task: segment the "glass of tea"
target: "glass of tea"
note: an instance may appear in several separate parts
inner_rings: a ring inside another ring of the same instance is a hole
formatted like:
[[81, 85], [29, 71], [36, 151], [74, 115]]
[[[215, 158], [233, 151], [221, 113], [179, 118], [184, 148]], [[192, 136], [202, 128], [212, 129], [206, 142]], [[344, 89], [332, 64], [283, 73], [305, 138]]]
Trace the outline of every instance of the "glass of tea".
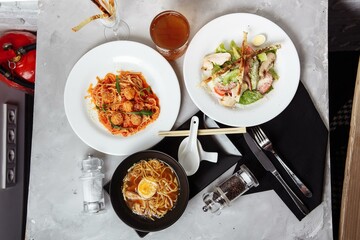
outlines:
[[172, 10], [168, 10], [160, 13], [155, 17], [151, 23], [150, 28], [150, 34], [152, 39], [155, 44], [158, 51], [168, 60], [174, 60], [182, 56], [187, 48], [189, 40], [190, 28], [189, 23], [183, 15], [178, 12]]

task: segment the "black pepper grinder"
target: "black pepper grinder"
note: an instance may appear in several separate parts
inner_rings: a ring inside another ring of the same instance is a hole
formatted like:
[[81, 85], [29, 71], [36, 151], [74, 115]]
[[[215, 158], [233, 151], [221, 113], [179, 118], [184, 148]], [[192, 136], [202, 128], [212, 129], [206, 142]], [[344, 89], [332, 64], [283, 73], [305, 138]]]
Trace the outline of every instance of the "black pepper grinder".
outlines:
[[220, 210], [226, 206], [230, 206], [231, 202], [232, 202], [247, 191], [252, 187], [257, 187], [259, 184], [257, 180], [250, 170], [244, 165], [241, 165], [239, 170], [231, 176], [221, 183], [215, 187], [214, 191], [203, 194], [203, 200], [205, 204], [202, 211], [206, 212], [209, 210], [213, 213], [221, 214]]

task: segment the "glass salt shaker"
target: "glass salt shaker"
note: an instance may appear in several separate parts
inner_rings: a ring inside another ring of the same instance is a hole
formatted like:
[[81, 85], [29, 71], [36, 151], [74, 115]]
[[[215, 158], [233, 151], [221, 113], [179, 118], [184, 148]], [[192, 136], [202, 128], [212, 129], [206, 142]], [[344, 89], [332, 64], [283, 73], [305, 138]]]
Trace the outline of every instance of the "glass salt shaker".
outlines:
[[97, 213], [104, 209], [105, 205], [103, 189], [103, 179], [105, 176], [101, 171], [103, 164], [103, 160], [89, 155], [87, 159], [82, 160], [81, 166], [82, 174], [80, 178], [83, 184], [83, 198], [84, 196], [83, 205], [83, 211], [90, 214]]
[[257, 187], [259, 184], [257, 180], [250, 170], [244, 165], [241, 165], [238, 171], [215, 187], [214, 191], [203, 194], [203, 200], [205, 204], [202, 211], [206, 212], [209, 210], [213, 213], [220, 214], [222, 208], [229, 206], [236, 199], [247, 191], [252, 187]]

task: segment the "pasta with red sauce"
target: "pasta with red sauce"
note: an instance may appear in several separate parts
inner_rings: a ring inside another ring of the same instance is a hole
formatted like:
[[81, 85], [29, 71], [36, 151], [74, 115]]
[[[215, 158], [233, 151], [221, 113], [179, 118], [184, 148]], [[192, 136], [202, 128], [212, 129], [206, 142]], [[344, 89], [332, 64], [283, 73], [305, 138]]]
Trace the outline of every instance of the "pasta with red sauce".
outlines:
[[103, 78], [97, 77], [97, 83], [94, 87], [91, 83], [88, 90], [89, 96], [97, 111], [99, 120], [111, 134], [116, 135], [129, 136], [134, 134], [145, 128], [157, 119], [160, 113], [159, 99], [147, 82], [141, 72], [119, 71], [118, 74], [109, 73]]

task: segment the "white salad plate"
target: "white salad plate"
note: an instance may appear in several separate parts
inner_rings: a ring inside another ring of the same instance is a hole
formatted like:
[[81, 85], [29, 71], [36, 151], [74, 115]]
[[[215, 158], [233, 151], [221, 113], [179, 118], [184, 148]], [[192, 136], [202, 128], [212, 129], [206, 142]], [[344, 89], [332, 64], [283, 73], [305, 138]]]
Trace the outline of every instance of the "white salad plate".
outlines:
[[[65, 88], [64, 97], [65, 112], [71, 127], [81, 140], [91, 147], [103, 153], [114, 155], [128, 155], [151, 147], [164, 138], [157, 135], [159, 131], [171, 130], [175, 122], [179, 112], [181, 98], [180, 89], [177, 77], [170, 64], [157, 52], [153, 49], [145, 45], [139, 43], [128, 41], [114, 41], [97, 46], [88, 52], [79, 59], [72, 69], [68, 77]], [[99, 122], [97, 113], [95, 107], [90, 98], [86, 98], [90, 84], [96, 85], [97, 82], [96, 77], [102, 78], [108, 73], [115, 73], [119, 70], [124, 70], [141, 72], [152, 89], [154, 93], [158, 96], [160, 105], [160, 114], [157, 120], [147, 126], [146, 128], [131, 136], [125, 137], [118, 135], [113, 135]]]
[[[248, 127], [258, 125], [271, 120], [279, 114], [286, 108], [293, 98], [297, 90], [300, 78], [300, 61], [295, 46], [287, 34], [277, 25], [271, 21], [263, 17], [257, 15], [246, 13], [235, 13], [222, 16], [211, 21], [201, 28], [195, 35], [191, 41], [185, 55], [183, 71], [185, 84], [187, 90], [192, 100], [200, 110], [213, 119], [226, 125], [241, 127]], [[280, 78], [274, 81], [272, 90], [261, 99], [249, 105], [238, 105], [232, 109], [219, 104], [217, 99], [204, 88], [200, 86], [202, 79], [202, 74], [201, 69], [204, 56], [214, 53], [219, 44], [224, 43], [227, 48], [233, 39], [240, 46], [243, 39], [243, 31], [248, 32], [248, 41], [250, 45], [252, 39], [259, 34], [264, 34], [267, 40], [261, 47], [277, 43], [281, 44], [281, 48], [277, 52], [277, 58], [275, 64], [275, 68]]]

